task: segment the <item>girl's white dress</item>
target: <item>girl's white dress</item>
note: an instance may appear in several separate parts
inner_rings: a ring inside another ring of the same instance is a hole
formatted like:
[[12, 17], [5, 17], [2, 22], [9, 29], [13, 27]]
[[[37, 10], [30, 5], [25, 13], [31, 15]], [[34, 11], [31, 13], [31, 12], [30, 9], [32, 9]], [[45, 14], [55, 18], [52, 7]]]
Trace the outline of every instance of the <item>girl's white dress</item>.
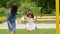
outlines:
[[35, 30], [35, 26], [34, 19], [32, 18], [27, 17], [28, 24], [27, 22], [26, 27], [26, 29], [29, 30]]

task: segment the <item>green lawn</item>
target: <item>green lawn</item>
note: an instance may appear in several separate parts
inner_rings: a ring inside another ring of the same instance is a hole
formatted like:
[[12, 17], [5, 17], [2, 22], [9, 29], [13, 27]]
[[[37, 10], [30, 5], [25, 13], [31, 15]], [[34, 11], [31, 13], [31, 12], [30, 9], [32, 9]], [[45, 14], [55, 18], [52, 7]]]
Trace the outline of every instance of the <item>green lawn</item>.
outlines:
[[[36, 32], [36, 34], [56, 34], [56, 29], [37, 29]], [[24, 29], [17, 29], [16, 32], [16, 34], [27, 34], [27, 31]], [[9, 34], [9, 31], [6, 29], [0, 29], [0, 34]]]

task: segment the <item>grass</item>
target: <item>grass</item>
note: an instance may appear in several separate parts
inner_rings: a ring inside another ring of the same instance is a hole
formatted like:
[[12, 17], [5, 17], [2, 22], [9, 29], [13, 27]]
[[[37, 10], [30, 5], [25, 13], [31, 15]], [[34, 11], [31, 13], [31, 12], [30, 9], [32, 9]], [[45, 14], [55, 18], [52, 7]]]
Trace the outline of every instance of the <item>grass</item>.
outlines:
[[[36, 34], [56, 34], [56, 29], [37, 29], [36, 32]], [[16, 32], [16, 34], [27, 34], [27, 31], [24, 29], [17, 29]], [[0, 34], [9, 34], [9, 31], [6, 29], [0, 29]]]

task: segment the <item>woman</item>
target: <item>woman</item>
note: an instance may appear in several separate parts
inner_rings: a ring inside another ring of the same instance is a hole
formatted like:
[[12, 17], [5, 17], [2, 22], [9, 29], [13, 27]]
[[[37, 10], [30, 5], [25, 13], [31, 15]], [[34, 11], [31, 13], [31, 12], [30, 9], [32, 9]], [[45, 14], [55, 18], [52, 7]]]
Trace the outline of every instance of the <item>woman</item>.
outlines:
[[10, 34], [15, 34], [16, 30], [16, 23], [15, 23], [17, 11], [18, 10], [18, 6], [15, 4], [13, 4], [11, 8], [11, 10], [8, 14], [7, 18], [8, 28], [10, 32]]

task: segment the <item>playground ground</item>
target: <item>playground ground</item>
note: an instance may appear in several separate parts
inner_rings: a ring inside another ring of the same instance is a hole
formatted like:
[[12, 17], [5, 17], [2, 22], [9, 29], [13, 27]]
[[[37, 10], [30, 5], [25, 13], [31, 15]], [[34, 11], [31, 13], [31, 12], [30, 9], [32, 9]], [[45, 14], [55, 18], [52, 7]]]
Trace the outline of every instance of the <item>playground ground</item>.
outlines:
[[[36, 34], [56, 34], [56, 24], [54, 23], [47, 24], [49, 23], [45, 24], [47, 23], [39, 23], [41, 24], [37, 24], [37, 29], [35, 30]], [[16, 34], [27, 34], [27, 32], [25, 28], [26, 25], [24, 24], [20, 24], [16, 23], [16, 29], [17, 27], [16, 32]], [[2, 23], [4, 24], [0, 24], [0, 34], [9, 34], [8, 27], [7, 28], [7, 23]]]
[[[41, 29], [52, 28], [56, 28], [56, 23], [40, 23], [35, 25], [38, 27], [36, 28]], [[19, 29], [25, 29], [26, 24], [22, 24], [16, 23], [16, 28]], [[0, 29], [8, 29], [7, 22], [6, 23], [0, 24]]]
[[[56, 22], [50, 23], [49, 21], [48, 23], [44, 22], [45, 23], [41, 22], [43, 23], [36, 24], [37, 28], [35, 31], [36, 31], [36, 34], [56, 34]], [[25, 28], [26, 24], [16, 23], [16, 34], [27, 34], [27, 32]], [[0, 24], [0, 34], [9, 34], [7, 23], [8, 22], [4, 22], [6, 23]]]

